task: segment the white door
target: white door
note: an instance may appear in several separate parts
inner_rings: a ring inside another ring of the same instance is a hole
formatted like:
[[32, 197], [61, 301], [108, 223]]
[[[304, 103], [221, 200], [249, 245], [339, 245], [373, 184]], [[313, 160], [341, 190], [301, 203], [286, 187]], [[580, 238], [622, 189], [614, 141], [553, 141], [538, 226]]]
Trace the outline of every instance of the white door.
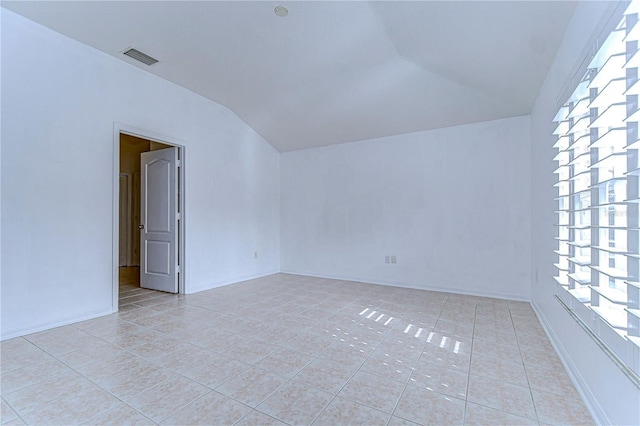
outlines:
[[169, 148], [141, 154], [141, 169], [142, 173], [141, 186], [141, 260], [140, 283], [141, 287], [173, 293], [178, 293], [178, 254], [177, 250], [178, 214], [178, 190], [177, 172], [178, 162], [178, 148]]

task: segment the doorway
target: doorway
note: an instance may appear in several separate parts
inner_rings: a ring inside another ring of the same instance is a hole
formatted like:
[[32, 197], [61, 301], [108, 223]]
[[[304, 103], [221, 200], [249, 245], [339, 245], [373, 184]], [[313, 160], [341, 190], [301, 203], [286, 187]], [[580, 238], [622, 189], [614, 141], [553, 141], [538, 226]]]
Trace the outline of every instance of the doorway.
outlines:
[[[184, 293], [184, 172], [184, 145], [167, 138], [117, 124], [114, 127], [114, 201], [113, 284], [113, 294], [112, 307], [114, 312], [118, 311], [122, 298], [130, 294], [138, 294], [148, 291], [140, 287], [140, 278], [143, 273], [143, 282], [147, 283], [154, 263], [144, 251], [149, 245], [145, 235], [144, 223], [154, 213], [153, 209], [162, 208], [146, 202], [149, 198], [144, 195], [149, 188], [147, 179], [149, 169], [141, 164], [141, 158], [156, 156], [162, 152], [173, 152], [175, 159], [175, 173], [176, 191], [174, 191], [176, 222], [174, 235], [175, 267], [172, 268], [176, 284], [172, 292]], [[149, 213], [142, 217], [140, 212], [145, 210]], [[141, 234], [145, 237], [141, 246]]]

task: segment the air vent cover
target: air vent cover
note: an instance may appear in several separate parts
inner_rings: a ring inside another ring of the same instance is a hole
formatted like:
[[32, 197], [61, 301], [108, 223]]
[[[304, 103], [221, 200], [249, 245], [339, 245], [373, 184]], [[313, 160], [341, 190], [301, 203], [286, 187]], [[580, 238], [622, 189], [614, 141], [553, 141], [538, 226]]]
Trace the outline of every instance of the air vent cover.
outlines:
[[160, 61], [136, 49], [132, 48], [127, 48], [123, 53], [123, 54], [143, 63], [150, 66]]

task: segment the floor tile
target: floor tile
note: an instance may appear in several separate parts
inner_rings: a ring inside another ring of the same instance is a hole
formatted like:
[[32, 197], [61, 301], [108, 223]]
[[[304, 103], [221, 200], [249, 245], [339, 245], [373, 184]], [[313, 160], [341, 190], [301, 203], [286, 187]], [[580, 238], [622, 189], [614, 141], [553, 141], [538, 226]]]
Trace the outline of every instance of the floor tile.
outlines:
[[382, 331], [365, 327], [362, 322], [346, 331], [337, 337], [352, 343], [374, 348], [386, 337], [387, 331]]
[[554, 369], [557, 373], [566, 374], [563, 366], [558, 356], [555, 352], [551, 352], [537, 349], [533, 350], [530, 349], [522, 352], [522, 356], [525, 366], [530, 367], [540, 367], [548, 369]]
[[142, 366], [135, 367], [121, 373], [108, 377], [104, 378], [97, 382], [102, 387], [116, 396], [120, 398], [126, 398], [137, 394], [155, 386], [169, 379], [175, 378], [176, 374], [166, 369], [155, 366]]
[[3, 396], [3, 397], [18, 413], [22, 413], [43, 408], [53, 401], [60, 398], [63, 395], [75, 395], [85, 391], [96, 386], [78, 373], [71, 371], [54, 376], [32, 385], [23, 388]]
[[0, 342], [0, 365], [2, 365], [2, 371], [6, 372], [27, 366], [36, 363], [54, 359], [53, 357], [24, 338], [21, 337]]
[[465, 402], [461, 400], [444, 395], [428, 390], [409, 385], [403, 393], [393, 414], [398, 417], [423, 425], [462, 425], [463, 421]]
[[194, 402], [184, 407], [170, 417], [161, 422], [162, 425], [187, 425], [210, 424], [230, 425], [239, 420], [252, 410], [250, 408], [219, 393], [212, 391]]
[[471, 374], [487, 377], [504, 382], [514, 384], [521, 386], [528, 386], [527, 376], [525, 372], [524, 365], [520, 362], [513, 362], [508, 359], [477, 354], [472, 357], [470, 369]]
[[283, 346], [288, 342], [303, 333], [299, 330], [291, 329], [285, 326], [277, 324], [271, 326], [267, 329], [254, 337], [259, 340], [276, 345]]
[[210, 388], [214, 388], [220, 385], [230, 378], [250, 367], [249, 365], [205, 349], [194, 346], [189, 347], [177, 350], [167, 355], [161, 357], [154, 360], [157, 364], [173, 370]]
[[406, 384], [361, 371], [356, 374], [347, 384], [339, 394], [339, 396], [381, 411], [391, 414]]
[[132, 396], [123, 398], [125, 402], [153, 421], [158, 422], [168, 417], [186, 405], [198, 399], [210, 391], [210, 389], [191, 380], [180, 376], [174, 376], [169, 379]]
[[447, 368], [453, 369], [465, 372], [469, 372], [471, 356], [467, 354], [462, 354], [436, 348], [426, 351], [421, 354], [420, 361], [426, 362], [432, 364]]
[[145, 343], [131, 347], [129, 351], [143, 358], [152, 359], [168, 354], [187, 345], [187, 343], [177, 341], [176, 339], [168, 338], [158, 338]]
[[327, 348], [319, 357], [330, 360], [350, 367], [357, 368], [368, 358], [373, 351], [373, 349], [366, 346], [340, 339]]
[[252, 410], [252, 411], [235, 424], [233, 425], [235, 426], [287, 426], [287, 424], [256, 410]]
[[21, 416], [27, 424], [78, 424], [93, 417], [97, 414], [118, 405], [120, 401], [102, 389], [97, 386], [87, 386], [86, 388], [76, 392], [66, 392], [54, 402], [35, 408], [30, 411], [26, 411]]
[[119, 355], [127, 356], [124, 350], [111, 344], [106, 342], [92, 344], [90, 347], [82, 348], [57, 356], [58, 359], [74, 369], [97, 361], [102, 359], [109, 358]]
[[568, 397], [576, 399], [581, 399], [575, 387], [567, 374], [560, 374], [555, 370], [537, 366], [531, 366], [526, 368], [529, 384], [532, 389], [560, 395], [564, 397]]
[[27, 424], [19, 418], [16, 418], [2, 423], [3, 426], [23, 426]]
[[320, 414], [313, 423], [314, 426], [356, 425], [378, 425], [385, 426], [390, 416], [391, 415], [339, 397], [336, 397]]
[[110, 315], [89, 320], [74, 324], [73, 326], [99, 338], [112, 338], [117, 335], [133, 331], [139, 329], [140, 326], [126, 321], [121, 320], [115, 315]]
[[251, 339], [247, 337], [240, 337], [237, 341], [225, 348], [221, 348], [220, 352], [228, 356], [233, 359], [249, 364], [255, 364], [265, 357], [279, 348], [278, 346], [262, 341]]
[[96, 344], [101, 344], [102, 342], [94, 336], [87, 333], [74, 327], [69, 325], [48, 330], [26, 336], [25, 338], [41, 349], [54, 356], [59, 355]]
[[19, 415], [29, 422], [87, 424], [211, 423], [248, 425], [263, 424], [373, 424], [406, 425], [462, 422], [461, 402], [467, 398], [466, 420], [467, 424], [592, 423], [587, 411], [529, 303], [282, 274], [278, 274], [190, 295], [169, 295], [139, 288], [133, 279], [138, 270], [120, 288], [121, 304], [119, 313], [0, 342], [2, 423], [23, 424]]
[[116, 375], [136, 368], [145, 367], [153, 367], [153, 363], [143, 358], [122, 350], [108, 352], [102, 357], [97, 357], [98, 360], [75, 367], [77, 371], [96, 383], [100, 383]]
[[345, 327], [343, 327], [335, 323], [329, 319], [325, 320], [306, 330], [307, 332], [321, 336], [325, 336], [334, 339], [336, 339], [354, 326], [351, 324]]
[[334, 343], [336, 340], [326, 336], [319, 336], [306, 332], [294, 338], [286, 343], [285, 347], [314, 356], [318, 356], [326, 349]]
[[465, 418], [465, 426], [505, 425], [537, 426], [537, 421], [530, 419], [521, 417], [491, 408], [468, 402], [466, 407]]
[[393, 416], [392, 416], [389, 421], [387, 426], [414, 426], [419, 424], [408, 420], [399, 417]]
[[418, 361], [413, 370], [409, 383], [412, 385], [428, 390], [433, 391], [460, 399], [466, 400], [468, 380], [468, 373], [461, 371], [440, 366], [422, 361]]
[[155, 423], [141, 414], [131, 407], [124, 403], [120, 403], [114, 407], [97, 415], [82, 423], [82, 425], [91, 426], [89, 425], [98, 426], [126, 425], [145, 426], [150, 426], [155, 425]]
[[[429, 335], [430, 331], [419, 328], [418, 331], [411, 330], [407, 333], [403, 332], [406, 328], [404, 330], [396, 329], [392, 330], [379, 345], [378, 348], [384, 348], [389, 353], [406, 358], [418, 359], [424, 348], [426, 340]], [[415, 337], [417, 334], [418, 338]]]
[[470, 375], [468, 393], [468, 401], [524, 417], [536, 419], [536, 414], [531, 397], [531, 393], [529, 388], [514, 385], [484, 377]]
[[534, 390], [532, 390], [533, 398], [539, 421], [551, 424], [593, 425], [594, 423], [587, 410], [585, 405], [580, 399], [563, 397], [555, 394]]
[[435, 325], [433, 329], [436, 332], [441, 333], [445, 335], [452, 335], [459, 336], [465, 338], [470, 338], [473, 336], [474, 328], [474, 322], [468, 322], [452, 321], [440, 319]]
[[336, 395], [342, 388], [357, 371], [355, 368], [333, 362], [325, 358], [318, 358], [305, 367], [295, 376], [295, 380], [305, 383], [315, 388]]
[[522, 362], [522, 357], [518, 345], [505, 345], [497, 344], [493, 341], [490, 340], [474, 339], [473, 344], [473, 355], [477, 354], [486, 356], [490, 356], [504, 358], [516, 362]]
[[257, 362], [255, 366], [269, 371], [273, 373], [287, 378], [291, 378], [294, 376], [307, 365], [315, 359], [313, 356], [285, 348], [281, 348], [273, 352], [266, 357]]
[[315, 389], [303, 383], [294, 380], [289, 382], [280, 388], [273, 394], [257, 407], [258, 410], [291, 425], [308, 425], [314, 420], [318, 413], [326, 407], [332, 398], [331, 394]]
[[49, 377], [72, 371], [69, 367], [54, 359], [48, 359], [38, 363], [28, 365], [18, 369], [12, 370], [6, 372], [2, 371], [0, 382], [0, 394], [5, 395], [19, 389], [45, 380]]
[[406, 382], [411, 374], [413, 366], [415, 365], [416, 359], [406, 358], [388, 353], [383, 346], [383, 348], [378, 347], [373, 353], [364, 363], [360, 369], [364, 371], [382, 376], [391, 379], [402, 382]]
[[217, 391], [251, 407], [255, 407], [288, 380], [285, 377], [279, 376], [260, 368], [251, 367], [216, 388]]
[[8, 405], [4, 399], [0, 399], [0, 421], [3, 425], [6, 422], [8, 422], [18, 418], [18, 416], [16, 412]]
[[488, 340], [496, 344], [511, 346], [517, 345], [517, 339], [514, 331], [509, 329], [499, 329], [493, 326], [482, 327], [477, 325], [474, 329], [474, 339]]

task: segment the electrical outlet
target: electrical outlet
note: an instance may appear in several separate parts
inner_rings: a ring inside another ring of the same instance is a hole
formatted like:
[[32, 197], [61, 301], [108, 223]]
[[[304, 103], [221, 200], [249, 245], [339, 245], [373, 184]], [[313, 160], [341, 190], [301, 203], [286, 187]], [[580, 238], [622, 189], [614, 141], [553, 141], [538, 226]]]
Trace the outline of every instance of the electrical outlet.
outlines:
[[392, 264], [396, 264], [397, 263], [397, 259], [395, 255], [391, 256], [391, 262]]
[[390, 257], [389, 255], [385, 255], [385, 263], [388, 264], [390, 263]]

